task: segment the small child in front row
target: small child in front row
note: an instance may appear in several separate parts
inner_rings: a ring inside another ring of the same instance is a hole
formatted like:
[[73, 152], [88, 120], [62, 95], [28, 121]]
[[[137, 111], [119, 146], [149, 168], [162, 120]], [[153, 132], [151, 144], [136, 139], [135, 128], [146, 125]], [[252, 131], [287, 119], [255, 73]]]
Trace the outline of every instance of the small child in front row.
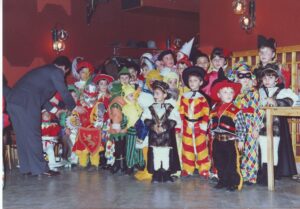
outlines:
[[240, 156], [239, 151], [243, 150], [245, 135], [246, 137], [246, 125], [244, 116], [242, 111], [232, 103], [234, 99], [240, 92], [241, 88], [241, 84], [231, 82], [225, 79], [226, 80], [218, 80], [213, 84], [211, 97], [218, 102], [213, 107], [210, 114], [210, 120], [209, 129], [211, 132], [213, 140], [213, 158], [215, 167], [217, 168], [219, 180], [215, 188], [220, 189], [226, 187], [228, 191], [235, 191], [236, 189], [241, 190], [243, 184], [243, 180], [240, 169]]
[[166, 101], [170, 96], [168, 92], [169, 85], [164, 82], [160, 81], [154, 81], [152, 87], [154, 94], [155, 103], [145, 110], [141, 118], [144, 121], [145, 125], [149, 127], [149, 143], [148, 160], [147, 167], [149, 172], [153, 174], [152, 182], [173, 182], [171, 174], [175, 173], [180, 170], [180, 163], [176, 143], [175, 128], [181, 128], [181, 122], [179, 114], [177, 110], [170, 103], [166, 103]]

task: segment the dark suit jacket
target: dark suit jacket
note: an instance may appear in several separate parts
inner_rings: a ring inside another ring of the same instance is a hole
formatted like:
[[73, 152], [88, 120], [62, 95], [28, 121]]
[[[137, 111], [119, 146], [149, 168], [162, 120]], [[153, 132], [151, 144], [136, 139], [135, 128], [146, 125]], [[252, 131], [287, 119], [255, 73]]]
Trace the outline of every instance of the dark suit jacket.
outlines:
[[49, 101], [54, 95], [57, 90], [62, 97], [64, 102], [67, 109], [72, 110], [76, 105], [73, 99], [66, 86], [64, 78], [64, 72], [60, 69], [51, 64], [34, 69], [21, 78], [10, 91], [6, 102], [22, 106], [29, 109], [34, 108], [39, 108], [32, 111], [40, 111], [42, 107], [43, 107], [50, 111], [52, 107]]

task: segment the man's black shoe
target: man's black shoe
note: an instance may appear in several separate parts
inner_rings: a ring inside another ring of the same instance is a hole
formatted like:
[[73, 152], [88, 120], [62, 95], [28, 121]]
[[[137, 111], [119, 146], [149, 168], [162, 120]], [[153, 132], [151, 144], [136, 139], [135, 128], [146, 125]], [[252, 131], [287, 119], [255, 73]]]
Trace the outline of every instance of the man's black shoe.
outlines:
[[48, 171], [43, 173], [42, 173], [36, 176], [40, 177], [45, 176], [49, 177], [56, 176], [60, 175], [60, 172], [51, 170]]

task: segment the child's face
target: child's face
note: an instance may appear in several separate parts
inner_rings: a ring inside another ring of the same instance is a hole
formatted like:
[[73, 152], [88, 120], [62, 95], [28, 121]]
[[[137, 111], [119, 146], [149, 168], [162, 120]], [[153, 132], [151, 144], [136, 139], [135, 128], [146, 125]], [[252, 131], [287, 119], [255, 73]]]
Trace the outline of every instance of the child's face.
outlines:
[[105, 92], [106, 93], [108, 88], [108, 84], [107, 80], [100, 80], [98, 84], [100, 92]]
[[42, 120], [45, 121], [50, 121], [50, 113], [46, 111], [42, 113]]
[[167, 82], [171, 90], [172, 89], [176, 89], [178, 85], [178, 81], [175, 77], [174, 79], [169, 79]]
[[218, 96], [223, 103], [231, 103], [233, 101], [234, 97], [234, 90], [232, 88], [228, 87], [223, 87], [225, 88], [220, 89], [217, 95], [218, 95]]
[[135, 100], [134, 94], [132, 93], [130, 93], [130, 94], [126, 96], [127, 100], [130, 102], [134, 102]]
[[128, 69], [131, 76], [131, 80], [134, 80], [134, 82], [137, 78], [137, 72], [134, 68], [130, 68]]
[[225, 58], [224, 58], [217, 56], [213, 58], [212, 61], [212, 65], [215, 70], [219, 70], [220, 68], [225, 66], [226, 62]]
[[210, 64], [208, 59], [206, 58], [208, 57], [200, 57], [196, 60], [198, 61], [195, 63], [196, 66], [201, 67], [205, 70], [207, 71], [209, 67]]
[[82, 68], [84, 69], [80, 70], [79, 74], [80, 78], [80, 80], [87, 81], [89, 79], [90, 75], [90, 73], [88, 68]]
[[129, 84], [130, 76], [126, 74], [122, 74], [124, 75], [120, 75], [119, 79], [122, 85], [126, 85]]
[[271, 48], [267, 47], [263, 47], [259, 49], [259, 57], [262, 64], [265, 65], [272, 61], [272, 60], [275, 55], [275, 53]]
[[266, 75], [262, 78], [263, 84], [266, 88], [270, 88], [275, 87], [277, 82], [278, 78], [277, 78], [273, 75]]
[[147, 75], [150, 71], [148, 67], [148, 65], [147, 67], [146, 65], [141, 68], [141, 73], [144, 78], [146, 78]]
[[161, 71], [164, 67], [163, 62], [158, 60], [156, 61], [155, 62], [155, 63], [157, 70]]
[[167, 67], [172, 68], [174, 65], [174, 59], [172, 55], [170, 54], [168, 54], [164, 56], [162, 60], [162, 63], [164, 67]]
[[203, 82], [199, 77], [195, 76], [189, 76], [189, 81], [188, 79], [189, 86], [192, 91], [198, 91]]
[[77, 94], [73, 91], [72, 90], [71, 95], [74, 100], [76, 104], [78, 100], [78, 98]]
[[154, 98], [157, 103], [163, 103], [165, 99], [167, 96], [168, 95], [161, 90], [162, 89], [157, 88], [155, 89], [154, 90]]
[[237, 73], [237, 82], [239, 82], [242, 86], [243, 89], [250, 88], [252, 87], [252, 74], [249, 72], [245, 71], [241, 71]]

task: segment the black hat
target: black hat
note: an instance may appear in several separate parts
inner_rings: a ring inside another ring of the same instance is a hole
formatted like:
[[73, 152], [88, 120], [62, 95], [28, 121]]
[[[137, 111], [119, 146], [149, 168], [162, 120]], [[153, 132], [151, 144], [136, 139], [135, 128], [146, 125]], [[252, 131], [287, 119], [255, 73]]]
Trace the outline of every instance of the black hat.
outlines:
[[182, 76], [182, 77], [184, 84], [188, 87], [189, 87], [188, 80], [189, 82], [189, 77], [190, 75], [194, 75], [200, 78], [203, 82], [202, 86], [205, 86], [206, 84], [206, 80], [204, 79], [206, 75], [206, 71], [202, 68], [197, 66], [192, 66], [187, 68], [183, 71]]
[[155, 80], [152, 84], [152, 89], [154, 90], [158, 88], [163, 92], [167, 94], [167, 98], [166, 99], [172, 98], [171, 97], [171, 95], [168, 90], [169, 90], [169, 85], [166, 83], [162, 81]]
[[261, 35], [258, 35], [257, 40], [257, 45], [258, 49], [259, 49], [263, 47], [268, 47], [274, 50], [275, 52], [276, 50], [276, 43], [275, 39], [271, 38], [267, 39], [267, 38]]
[[165, 50], [163, 51], [159, 54], [158, 59], [160, 61], [162, 61], [163, 57], [169, 54], [171, 54], [173, 57], [175, 62], [175, 56], [172, 50]]

